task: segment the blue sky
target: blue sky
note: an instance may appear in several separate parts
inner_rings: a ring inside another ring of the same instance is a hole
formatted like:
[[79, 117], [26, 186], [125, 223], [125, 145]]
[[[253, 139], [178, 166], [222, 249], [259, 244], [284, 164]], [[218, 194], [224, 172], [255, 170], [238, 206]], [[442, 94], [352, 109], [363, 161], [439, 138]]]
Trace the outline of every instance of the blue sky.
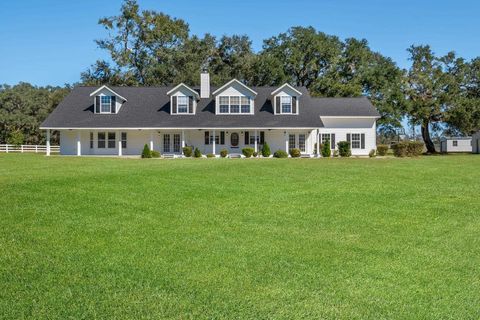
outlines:
[[[366, 38], [373, 49], [395, 60], [400, 67], [408, 67], [406, 48], [412, 44], [430, 44], [436, 53], [443, 54], [451, 50], [468, 59], [480, 56], [480, 1], [467, 1], [463, 0], [449, 1], [437, 0], [370, 1], [300, 0], [295, 1], [277, 0], [257, 1], [251, 0], [234, 1], [192, 0], [163, 1], [155, 0], [138, 0], [141, 8], [161, 11], [189, 22], [191, 33], [202, 35], [207, 32], [220, 36], [224, 34], [246, 34], [252, 39], [254, 50], [260, 50], [264, 39], [285, 31], [292, 26], [300, 25], [305, 26], [312, 25], [318, 30], [344, 38], [349, 37]], [[105, 37], [107, 32], [97, 24], [99, 17], [117, 15], [122, 1], [102, 1], [84, 0], [80, 1], [50, 0], [37, 1], [1, 0], [0, 8], [0, 83], [14, 84], [23, 81], [39, 85], [61, 85], [78, 81], [80, 74], [99, 58], [108, 58], [107, 54], [96, 47], [94, 40]]]

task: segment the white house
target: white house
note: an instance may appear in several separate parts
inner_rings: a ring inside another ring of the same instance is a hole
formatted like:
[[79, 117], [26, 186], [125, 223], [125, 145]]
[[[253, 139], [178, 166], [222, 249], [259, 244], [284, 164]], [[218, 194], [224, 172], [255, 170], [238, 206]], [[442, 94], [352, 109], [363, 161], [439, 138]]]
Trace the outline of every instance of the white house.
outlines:
[[272, 151], [298, 148], [304, 156], [319, 156], [314, 146], [328, 140], [335, 150], [339, 141], [350, 141], [353, 155], [368, 155], [371, 149], [376, 149], [376, 120], [381, 116], [367, 98], [312, 98], [306, 88], [285, 84], [278, 87], [249, 87], [235, 79], [218, 88], [210, 88], [208, 73], [201, 73], [201, 87], [190, 87], [182, 83], [172, 87], [114, 87], [105, 85], [100, 87], [76, 86], [41, 125], [49, 138], [51, 130], [60, 131], [60, 154], [65, 155], [139, 155], [145, 144], [161, 153], [181, 156], [184, 145], [198, 148], [204, 154], [212, 153], [218, 155], [223, 148], [230, 153], [241, 153], [241, 149], [247, 146], [259, 151], [266, 141]]
[[461, 152], [472, 152], [472, 138], [470, 137], [443, 137], [442, 139], [441, 137], [440, 151], [444, 153]]
[[472, 135], [472, 152], [475, 153], [479, 154], [480, 152], [480, 131], [478, 131], [478, 132]]

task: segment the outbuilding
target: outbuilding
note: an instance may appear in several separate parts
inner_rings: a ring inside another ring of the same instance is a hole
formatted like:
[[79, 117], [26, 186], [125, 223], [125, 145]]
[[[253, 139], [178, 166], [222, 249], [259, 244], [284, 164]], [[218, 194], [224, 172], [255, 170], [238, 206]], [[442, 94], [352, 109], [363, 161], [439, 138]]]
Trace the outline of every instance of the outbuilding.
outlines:
[[480, 131], [479, 131], [473, 135], [472, 138], [472, 152], [477, 154], [480, 153]]
[[440, 148], [441, 152], [445, 153], [458, 152], [472, 152], [472, 137], [443, 137], [441, 140], [441, 144]]

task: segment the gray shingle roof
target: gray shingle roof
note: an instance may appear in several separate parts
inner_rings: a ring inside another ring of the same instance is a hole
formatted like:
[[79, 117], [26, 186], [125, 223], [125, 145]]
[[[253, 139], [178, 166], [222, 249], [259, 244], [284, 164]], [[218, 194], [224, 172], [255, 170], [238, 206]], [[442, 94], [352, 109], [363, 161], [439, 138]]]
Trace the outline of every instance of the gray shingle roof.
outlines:
[[[319, 116], [379, 116], [379, 114], [367, 98], [314, 98], [310, 96], [306, 88], [296, 88], [304, 94], [300, 97], [299, 115], [274, 115], [270, 94], [277, 88], [273, 87], [252, 87], [258, 94], [255, 100], [255, 106], [254, 115], [215, 115], [215, 107], [214, 98], [202, 99], [198, 102], [196, 115], [170, 115], [170, 99], [166, 93], [173, 87], [109, 87], [119, 94], [125, 97], [128, 101], [124, 103], [118, 114], [94, 114], [93, 98], [88, 95], [99, 87], [78, 86], [74, 88], [41, 125], [42, 128], [297, 128], [318, 128], [324, 126]], [[192, 88], [198, 91], [200, 88]], [[212, 87], [211, 92], [216, 89]]]

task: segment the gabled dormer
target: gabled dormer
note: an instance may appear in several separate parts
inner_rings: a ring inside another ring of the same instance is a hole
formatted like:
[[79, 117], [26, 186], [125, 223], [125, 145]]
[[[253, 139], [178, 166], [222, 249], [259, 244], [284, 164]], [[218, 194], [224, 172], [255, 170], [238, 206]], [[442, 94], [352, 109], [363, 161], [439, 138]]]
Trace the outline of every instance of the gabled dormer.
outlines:
[[254, 115], [254, 100], [257, 95], [255, 91], [250, 88], [236, 79], [233, 79], [212, 93], [215, 97], [215, 113], [218, 115]]
[[119, 112], [124, 102], [128, 101], [123, 97], [107, 86], [104, 85], [99, 88], [90, 94], [91, 97], [94, 97], [94, 114], [115, 114]]
[[274, 115], [295, 115], [299, 113], [299, 99], [302, 93], [289, 84], [286, 83], [281, 86], [271, 93], [274, 110]]
[[181, 83], [166, 93], [170, 96], [170, 114], [175, 115], [194, 115], [196, 111], [197, 102], [199, 98], [199, 93], [183, 83]]

